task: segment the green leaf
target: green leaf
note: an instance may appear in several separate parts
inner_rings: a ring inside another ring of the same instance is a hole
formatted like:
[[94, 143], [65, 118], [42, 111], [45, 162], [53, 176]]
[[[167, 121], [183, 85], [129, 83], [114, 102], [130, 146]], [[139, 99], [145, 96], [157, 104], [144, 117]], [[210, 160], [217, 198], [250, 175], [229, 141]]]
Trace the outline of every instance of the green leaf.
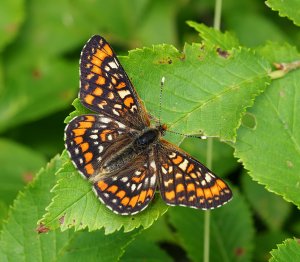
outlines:
[[158, 194], [145, 211], [133, 216], [123, 216], [115, 214], [99, 201], [92, 190], [92, 185], [86, 180], [81, 177], [69, 159], [69, 158], [65, 152], [62, 159], [65, 163], [62, 169], [57, 174], [58, 183], [52, 190], [55, 195], [52, 202], [47, 209], [48, 213], [43, 218], [41, 222], [51, 229], [56, 228], [60, 226], [61, 230], [66, 230], [73, 226], [76, 231], [87, 227], [89, 231], [91, 231], [104, 228], [107, 235], [117, 230], [120, 230], [123, 226], [124, 232], [129, 232], [141, 226], [147, 228], [152, 225], [157, 218], [166, 212], [167, 206], [162, 200]]
[[[253, 224], [250, 211], [242, 196], [238, 192], [237, 190], [233, 190], [234, 197], [232, 201], [224, 206], [215, 210], [212, 210], [210, 216], [210, 262], [225, 261], [250, 261], [252, 254], [254, 233]], [[203, 211], [180, 207], [174, 207], [169, 210], [170, 221], [176, 230], [182, 246], [186, 251], [189, 258], [193, 261], [202, 261], [203, 257], [204, 214], [205, 211]]]
[[204, 40], [204, 44], [208, 46], [209, 47], [213, 47], [215, 46], [227, 50], [227, 49], [238, 48], [240, 45], [239, 41], [233, 33], [225, 32], [226, 33], [221, 33], [221, 32], [210, 27], [205, 26], [204, 24], [200, 24], [192, 21], [188, 21], [187, 24], [191, 27], [192, 27], [198, 32], [199, 32], [200, 37]]
[[13, 200], [16, 196], [19, 190], [21, 190], [26, 184], [32, 180], [35, 174], [40, 168], [41, 166], [45, 165], [45, 161], [44, 157], [37, 153], [26, 147], [9, 140], [1, 138], [0, 141], [0, 161], [1, 165], [0, 180], [1, 180], [0, 187], [0, 200], [4, 201], [7, 205], [12, 204]]
[[[9, 61], [6, 65], [6, 77], [5, 87], [0, 98], [0, 131], [6, 130], [10, 127], [26, 122], [34, 120], [63, 108], [71, 101], [77, 91], [78, 81], [78, 73], [76, 69], [78, 64], [73, 62], [71, 63], [67, 62], [63, 59], [46, 57], [42, 55], [34, 54], [25, 51], [20, 53], [15, 53], [11, 55]], [[16, 78], [16, 72], [23, 72], [20, 74]]]
[[263, 186], [256, 183], [252, 181], [248, 175], [244, 173], [242, 177], [242, 182], [243, 190], [247, 198], [257, 214], [262, 220], [270, 230], [280, 230], [282, 226], [288, 217], [291, 211], [291, 205], [285, 201], [279, 196], [267, 191]]
[[288, 235], [290, 234], [283, 232], [279, 231], [275, 231], [271, 232], [267, 231], [268, 232], [258, 233], [255, 238], [255, 250], [254, 248], [255, 260], [257, 262], [263, 262], [268, 261], [271, 257], [270, 250], [276, 248], [276, 243], [280, 243], [290, 236]]
[[282, 17], [286, 17], [293, 21], [295, 25], [296, 25], [300, 26], [300, 4], [298, 0], [287, 0], [283, 1], [279, 0], [267, 0], [266, 3], [272, 10], [277, 11], [278, 11], [280, 16]]
[[283, 242], [283, 243], [278, 245], [277, 247], [278, 248], [271, 251], [272, 258], [268, 261], [273, 262], [277, 262], [296, 261], [300, 261], [300, 247], [299, 240], [297, 239], [288, 239]]
[[8, 212], [8, 207], [6, 203], [0, 200], [0, 230], [2, 229], [2, 225], [7, 216]]
[[143, 238], [139, 237], [133, 241], [126, 249], [126, 250], [125, 254], [121, 257], [120, 261], [123, 262], [137, 262], [141, 261], [154, 262], [162, 261], [167, 262], [172, 262], [173, 260], [169, 255], [156, 244], [155, 243], [148, 240], [144, 240]]
[[[42, 215], [45, 207], [51, 198], [50, 194], [48, 193], [55, 181], [53, 174], [58, 168], [61, 163], [57, 156], [47, 167], [46, 169], [40, 172], [34, 182], [29, 185], [24, 192], [20, 192], [12, 207], [10, 210], [7, 222], [3, 226], [0, 236], [0, 261], [26, 261], [35, 261], [38, 257], [42, 260], [49, 260], [56, 256], [57, 249], [52, 249], [55, 237], [55, 232], [51, 232], [46, 235], [39, 235], [36, 231], [38, 218]], [[56, 241], [61, 241], [60, 244], [69, 238], [69, 233], [67, 232], [57, 236]]]
[[[104, 230], [99, 231], [91, 232], [83, 231], [85, 232], [76, 232], [72, 238], [69, 238], [67, 245], [57, 257], [57, 261], [61, 262], [78, 261], [96, 261], [105, 262], [118, 261], [123, 255], [127, 246], [132, 240], [136, 233], [126, 233], [118, 232], [109, 235], [105, 235]], [[62, 234], [61, 232], [58, 234]]]
[[0, 53], [1, 53], [5, 46], [10, 43], [15, 36], [16, 36], [19, 31], [19, 29], [24, 19], [24, 5], [25, 1], [23, 0], [18, 0], [14, 1], [1, 1], [0, 6], [0, 36], [1, 34], [0, 43]]
[[[297, 131], [300, 130], [300, 95], [298, 91], [300, 75], [300, 69], [289, 73], [283, 78], [273, 81], [271, 85], [264, 94], [258, 97], [253, 108], [249, 109], [249, 113], [254, 118], [255, 124], [255, 128], [250, 128], [242, 125], [238, 131], [237, 141], [235, 145], [235, 156], [241, 159], [245, 167], [249, 172], [250, 176], [261, 184], [265, 185], [268, 190], [283, 196], [287, 200], [292, 202], [300, 208], [300, 196], [299, 192], [300, 182], [300, 176], [298, 171], [300, 168], [300, 133]], [[286, 62], [298, 60], [300, 57], [295, 48], [285, 45], [268, 44], [263, 48], [258, 51], [272, 62], [284, 61]]]
[[[252, 105], [254, 98], [264, 90], [269, 79], [267, 74], [270, 69], [269, 65], [265, 60], [246, 49], [231, 49], [226, 56], [218, 54], [216, 49], [203, 49], [200, 44], [186, 45], [182, 54], [172, 46], [164, 45], [155, 46], [151, 49], [147, 48], [131, 51], [128, 57], [122, 57], [121, 61], [150, 113], [159, 118], [159, 106], [160, 86], [161, 78], [165, 76], [164, 91], [162, 97], [162, 106], [161, 117], [162, 121], [168, 124], [170, 130], [188, 134], [198, 134], [202, 131], [206, 135], [219, 137], [223, 140], [235, 141], [236, 130], [239, 126], [246, 108]], [[169, 139], [176, 143], [180, 143], [181, 137], [168, 135]]]
[[106, 236], [103, 231], [91, 232], [80, 232], [74, 233], [71, 231], [62, 232], [56, 231], [50, 231], [46, 234], [38, 234], [37, 230], [44, 231], [50, 230], [43, 225], [37, 226], [37, 221], [42, 215], [46, 206], [51, 200], [50, 190], [56, 182], [56, 178], [54, 174], [61, 167], [62, 161], [58, 156], [48, 164], [46, 168], [39, 173], [34, 181], [26, 188], [24, 192], [19, 194], [10, 210], [7, 222], [3, 226], [0, 236], [0, 261], [74, 261], [74, 259], [80, 261], [91, 258], [93, 259], [97, 257], [98, 261], [116, 261], [124, 252], [124, 248], [133, 238], [136, 233], [124, 234], [120, 232]]

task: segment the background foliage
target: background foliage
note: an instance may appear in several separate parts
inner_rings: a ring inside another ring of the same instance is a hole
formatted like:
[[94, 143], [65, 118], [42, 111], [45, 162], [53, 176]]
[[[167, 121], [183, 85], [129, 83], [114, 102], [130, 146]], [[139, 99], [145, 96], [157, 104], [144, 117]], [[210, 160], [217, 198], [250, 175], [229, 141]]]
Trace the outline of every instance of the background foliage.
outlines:
[[[234, 192], [234, 200], [227, 205], [211, 212], [211, 261], [294, 261], [300, 254], [299, 240], [300, 171], [300, 69], [283, 73], [279, 79], [274, 79], [274, 63], [299, 61], [300, 55], [297, 49], [300, 40], [299, 19], [300, 2], [269, 0], [264, 3], [258, 0], [235, 1], [229, 0], [223, 2], [221, 29], [223, 33], [212, 29], [214, 1], [168, 0], [58, 1], [19, 0], [11, 1], [0, 1], [0, 180], [0, 261], [71, 261], [76, 260], [99, 261], [201, 261], [203, 256], [203, 228], [204, 212], [180, 207], [168, 208], [158, 196], [146, 211], [132, 217], [117, 216], [100, 204], [91, 193], [90, 185], [77, 174], [64, 151], [63, 139], [64, 119], [70, 114], [75, 115], [87, 112], [76, 99], [71, 105], [78, 92], [78, 61], [81, 48], [91, 35], [100, 34], [108, 40], [119, 55], [125, 55], [120, 59], [149, 111], [154, 115], [158, 114], [158, 101], [161, 76], [166, 76], [162, 107], [162, 119], [173, 130], [189, 134], [201, 132], [214, 137], [212, 170], [230, 182]], [[205, 163], [207, 142], [191, 138], [180, 144], [185, 150]], [[183, 137], [168, 134], [168, 139], [179, 145]]]

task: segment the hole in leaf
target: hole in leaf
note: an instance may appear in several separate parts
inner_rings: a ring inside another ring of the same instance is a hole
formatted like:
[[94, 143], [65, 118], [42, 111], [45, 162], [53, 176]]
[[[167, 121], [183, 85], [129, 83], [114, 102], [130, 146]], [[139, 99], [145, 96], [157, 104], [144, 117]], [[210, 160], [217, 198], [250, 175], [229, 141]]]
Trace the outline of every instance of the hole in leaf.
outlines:
[[256, 119], [255, 115], [252, 114], [247, 112], [243, 117], [242, 120], [242, 125], [246, 127], [251, 129], [255, 129], [256, 127]]

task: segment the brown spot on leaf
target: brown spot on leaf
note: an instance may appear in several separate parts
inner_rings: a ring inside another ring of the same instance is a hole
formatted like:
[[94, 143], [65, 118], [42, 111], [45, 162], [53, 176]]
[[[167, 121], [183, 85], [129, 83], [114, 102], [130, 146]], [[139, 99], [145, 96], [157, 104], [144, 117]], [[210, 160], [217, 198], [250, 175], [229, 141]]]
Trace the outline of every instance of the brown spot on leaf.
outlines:
[[224, 58], [228, 58], [229, 54], [229, 52], [225, 50], [220, 49], [222, 48], [217, 48], [217, 52], [219, 55], [220, 56]]
[[65, 218], [64, 214], [63, 216], [59, 218], [59, 223], [62, 225], [64, 222], [64, 216]]
[[235, 249], [235, 255], [239, 257], [245, 254], [245, 249], [241, 247], [239, 247]]
[[27, 184], [28, 183], [32, 181], [34, 177], [33, 173], [31, 172], [26, 172], [22, 174], [23, 181]]
[[32, 71], [32, 75], [34, 79], [40, 79], [42, 74], [41, 75], [41, 71], [37, 69], [35, 69]]
[[36, 230], [39, 234], [44, 233], [50, 232], [49, 231], [50, 229], [43, 224], [41, 222], [40, 224], [36, 229]]

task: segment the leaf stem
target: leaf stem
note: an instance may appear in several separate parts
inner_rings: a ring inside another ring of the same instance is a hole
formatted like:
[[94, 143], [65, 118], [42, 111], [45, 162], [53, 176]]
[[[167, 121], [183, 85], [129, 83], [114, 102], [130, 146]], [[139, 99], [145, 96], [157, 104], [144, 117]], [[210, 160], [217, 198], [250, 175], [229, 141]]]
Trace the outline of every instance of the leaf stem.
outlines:
[[271, 78], [272, 79], [276, 79], [284, 77], [286, 74], [293, 70], [300, 68], [300, 60], [299, 60], [288, 63], [274, 63], [274, 65], [277, 70], [270, 72], [269, 75]]

